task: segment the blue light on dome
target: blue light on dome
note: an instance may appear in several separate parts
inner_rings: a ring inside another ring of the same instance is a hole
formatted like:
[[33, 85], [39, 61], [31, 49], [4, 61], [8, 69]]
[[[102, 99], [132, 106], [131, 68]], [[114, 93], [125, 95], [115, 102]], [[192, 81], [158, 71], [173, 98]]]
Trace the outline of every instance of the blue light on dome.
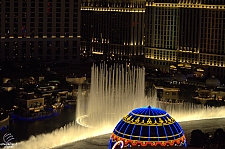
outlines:
[[186, 139], [183, 131], [179, 124], [165, 111], [161, 109], [148, 106], [150, 107], [143, 107], [132, 110], [132, 111], [121, 119], [114, 129], [110, 140], [111, 140], [112, 144], [111, 145], [118, 141], [124, 140], [125, 147], [134, 146], [148, 146], [146, 145], [155, 146], [186, 146]]

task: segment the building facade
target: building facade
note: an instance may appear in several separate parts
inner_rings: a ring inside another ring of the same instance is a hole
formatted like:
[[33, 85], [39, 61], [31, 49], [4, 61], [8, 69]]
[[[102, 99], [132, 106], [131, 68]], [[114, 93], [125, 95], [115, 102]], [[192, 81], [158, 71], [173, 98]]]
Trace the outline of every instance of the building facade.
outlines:
[[0, 27], [0, 62], [7, 61], [20, 62], [33, 61], [44, 61], [42, 62], [51, 61], [75, 61], [79, 60], [80, 34], [80, 24], [78, 23], [80, 19], [80, 0], [2, 0], [0, 3], [0, 18], [1, 22]]
[[149, 64], [167, 71], [171, 65], [180, 63], [187, 64], [192, 64], [194, 71], [200, 68], [206, 71], [208, 76], [214, 75], [218, 78], [223, 79], [225, 76], [225, 62], [224, 64], [225, 56], [225, 1], [221, 0], [147, 0], [146, 5], [145, 20], [145, 34], [146, 38], [145, 47], [145, 54], [146, 60]]
[[[220, 0], [133, 0], [129, 1], [123, 0], [119, 1], [87, 0], [82, 0], [81, 5], [82, 20], [81, 23], [81, 35], [82, 39], [81, 46], [81, 55], [94, 58], [96, 60], [123, 61], [136, 62], [140, 59], [145, 59], [146, 66], [157, 67], [164, 71], [168, 71], [171, 69], [176, 70], [182, 65], [182, 69], [188, 73], [193, 72], [198, 73], [198, 70], [203, 70], [207, 77], [214, 75], [219, 78], [225, 78], [225, 65], [224, 63], [225, 57], [224, 53], [225, 49], [225, 36], [224, 32], [225, 16], [224, 1]], [[176, 68], [169, 68], [174, 65]]]
[[81, 25], [81, 35], [82, 39], [81, 46], [81, 52], [83, 56], [93, 57], [96, 60], [122, 61], [130, 62], [131, 60], [138, 59], [138, 56], [144, 56], [143, 46], [144, 46], [144, 25], [145, 0], [129, 0], [131, 1], [123, 0], [119, 1], [109, 0], [82, 0], [81, 5], [82, 22]]
[[156, 67], [168, 72], [171, 65], [173, 70], [177, 69], [178, 64], [182, 64], [186, 68], [194, 72], [202, 69], [206, 75], [210, 76], [214, 75], [218, 78], [225, 78], [225, 1], [221, 0], [122, 0], [118, 1], [112, 0], [31, 0], [2, 0], [0, 3], [0, 17], [1, 21], [0, 28], [0, 62], [9, 61], [17, 62], [38, 61], [44, 62], [65, 61], [69, 62], [74, 61], [79, 61], [79, 56], [86, 57], [91, 57], [97, 60], [133, 62], [145, 62], [147, 66]]

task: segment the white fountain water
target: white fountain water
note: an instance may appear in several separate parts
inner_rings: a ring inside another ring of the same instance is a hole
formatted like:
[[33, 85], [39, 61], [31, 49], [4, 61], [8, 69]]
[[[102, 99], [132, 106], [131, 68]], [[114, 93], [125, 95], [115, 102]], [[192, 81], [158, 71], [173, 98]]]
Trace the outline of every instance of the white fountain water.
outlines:
[[115, 65], [111, 67], [107, 67], [107, 65], [103, 64], [99, 66], [93, 66], [91, 76], [91, 86], [90, 91], [87, 97], [81, 94], [81, 88], [79, 88], [76, 116], [76, 122], [67, 125], [62, 128], [50, 133], [36, 136], [32, 136], [29, 140], [20, 142], [13, 148], [34, 149], [52, 148], [72, 142], [95, 136], [112, 132], [113, 129], [117, 122], [125, 115], [133, 109], [136, 108], [150, 105], [164, 109], [177, 121], [185, 121], [225, 117], [225, 107], [213, 108], [190, 104], [178, 104], [174, 105], [170, 104], [161, 104], [156, 102], [156, 94], [151, 97], [146, 97], [144, 92], [145, 88], [145, 72], [144, 68], [133, 67], [129, 68]]
[[[108, 66], [103, 64], [98, 67], [96, 66], [92, 67], [91, 81], [91, 85], [89, 97], [86, 102], [87, 108], [77, 108], [77, 117], [79, 118], [79, 122], [81, 121], [80, 117], [82, 117], [82, 121], [83, 121], [82, 125], [87, 127], [88, 125], [93, 127], [110, 126], [115, 126], [118, 121], [126, 114], [135, 108], [153, 104], [152, 101], [145, 97], [145, 92], [144, 94], [145, 88], [144, 84], [145, 82], [145, 68], [137, 68], [133, 67], [129, 68], [125, 67], [122, 65], [108, 67]], [[78, 102], [83, 105], [83, 101], [86, 99], [79, 98], [82, 99]], [[81, 114], [80, 116], [80, 111], [87, 114]]]

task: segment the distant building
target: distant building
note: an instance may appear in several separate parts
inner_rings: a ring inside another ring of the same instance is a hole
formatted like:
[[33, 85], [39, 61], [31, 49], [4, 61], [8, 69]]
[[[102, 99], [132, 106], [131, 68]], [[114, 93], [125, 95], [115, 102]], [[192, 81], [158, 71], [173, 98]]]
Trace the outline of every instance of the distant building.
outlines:
[[178, 73], [171, 78], [167, 80], [166, 81], [165, 79], [163, 84], [154, 84], [154, 86], [157, 91], [158, 97], [160, 101], [170, 103], [180, 103], [184, 102], [184, 99], [179, 96], [181, 96], [180, 91], [181, 93], [181, 88], [188, 84], [187, 80], [184, 74]]
[[20, 94], [18, 98], [15, 99], [15, 102], [18, 107], [27, 109], [27, 111], [32, 112], [30, 111], [36, 112], [40, 112], [38, 111], [44, 110], [44, 97], [38, 97], [40, 96], [33, 94], [35, 93], [23, 93], [21, 94]]
[[212, 78], [208, 78], [205, 82], [205, 86], [204, 88], [200, 88], [196, 90], [197, 96], [193, 97], [202, 103], [206, 103], [206, 101], [211, 101], [215, 100], [220, 101], [225, 101], [225, 89], [224, 85], [220, 85], [220, 80], [216, 78], [215, 77], [215, 76], [210, 77]]
[[43, 62], [50, 61], [62, 61], [66, 62], [79, 60], [80, 34], [80, 27], [79, 20], [81, 19], [80, 12], [80, 0], [72, 1], [74, 0], [41, 0], [37, 1], [33, 0], [27, 1], [17, 1], [1, 0], [0, 5], [0, 18], [1, 22], [0, 27], [0, 44], [1, 48], [0, 53], [0, 62], [6, 61], [21, 62], [25, 62], [34, 60]]
[[207, 89], [200, 89], [196, 90], [197, 94], [198, 95], [193, 98], [199, 101], [204, 104], [205, 103], [208, 101], [214, 101], [212, 100], [221, 101], [225, 101], [225, 90], [209, 89], [205, 88]]
[[[81, 46], [81, 55], [84, 57], [91, 57], [97, 60], [120, 61], [139, 63], [140, 60], [143, 60], [147, 66], [158, 68], [163, 71], [169, 72], [172, 68], [173, 70], [178, 69], [169, 67], [179, 64], [184, 64], [183, 70], [197, 77], [206, 77], [214, 75], [222, 80], [225, 76], [225, 66], [224, 62], [225, 58], [225, 41], [224, 18], [225, 2], [221, 1], [197, 0], [199, 1], [185, 0], [135, 0], [129, 1], [123, 0], [119, 1], [89, 0], [81, 0], [81, 12], [82, 16], [81, 27], [81, 35], [82, 39]], [[146, 57], [141, 59], [140, 56]]]
[[58, 89], [58, 87], [60, 83], [60, 81], [54, 80], [50, 81], [48, 81], [47, 85], [46, 83], [46, 87], [49, 87], [53, 90]]
[[180, 100], [179, 97], [179, 91], [180, 91], [179, 87], [164, 87], [163, 90], [163, 94], [161, 100], [161, 101], [166, 102], [173, 103], [177, 103], [184, 102]]
[[77, 77], [73, 75], [69, 76], [67, 76], [66, 79], [67, 82], [73, 84], [78, 84], [76, 85], [82, 84], [86, 81], [86, 77]]
[[[195, 1], [191, 0], [146, 0], [145, 23], [145, 52], [146, 62], [150, 65], [169, 72], [169, 67], [175, 63], [191, 64], [194, 69], [203, 68], [207, 75], [207, 77], [214, 75], [219, 78], [224, 80], [225, 74], [225, 31], [224, 27], [225, 19], [224, 17], [225, 13], [225, 1], [219, 0], [199, 0]], [[202, 73], [199, 72], [195, 74], [202, 77]]]
[[[144, 46], [144, 25], [145, 17], [144, 19], [145, 6], [146, 0], [129, 0], [131, 1], [123, 0], [119, 1], [111, 0], [81, 0], [81, 14], [82, 18], [81, 25], [81, 35], [82, 39], [81, 46], [81, 54], [84, 57], [91, 57], [98, 61], [103, 60], [112, 61], [135, 62], [140, 60], [140, 55], [144, 56], [143, 46]], [[143, 57], [141, 60], [144, 62]]]
[[16, 89], [16, 86], [12, 83], [11, 83], [7, 82], [9, 83], [5, 83], [0, 87], [6, 91], [8, 91], [8, 92], [14, 89]]

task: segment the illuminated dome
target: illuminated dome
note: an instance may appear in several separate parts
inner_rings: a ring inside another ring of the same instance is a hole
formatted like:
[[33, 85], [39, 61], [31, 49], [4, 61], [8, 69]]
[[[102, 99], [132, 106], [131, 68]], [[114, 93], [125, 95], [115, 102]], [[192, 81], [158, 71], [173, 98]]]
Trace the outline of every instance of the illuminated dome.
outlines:
[[216, 76], [212, 76], [212, 77], [207, 79], [206, 82], [206, 86], [209, 87], [218, 87], [220, 85], [220, 81], [216, 78], [214, 77]]
[[109, 145], [109, 149], [112, 149], [113, 145], [117, 142], [122, 141], [124, 145], [124, 147], [132, 147], [137, 146], [141, 147], [150, 146], [185, 146], [186, 148], [186, 139], [183, 131], [181, 127], [167, 112], [163, 110], [158, 108], [154, 108], [149, 106], [150, 107], [144, 107], [135, 109], [128, 114], [129, 115], [124, 116], [116, 126], [110, 138]]

